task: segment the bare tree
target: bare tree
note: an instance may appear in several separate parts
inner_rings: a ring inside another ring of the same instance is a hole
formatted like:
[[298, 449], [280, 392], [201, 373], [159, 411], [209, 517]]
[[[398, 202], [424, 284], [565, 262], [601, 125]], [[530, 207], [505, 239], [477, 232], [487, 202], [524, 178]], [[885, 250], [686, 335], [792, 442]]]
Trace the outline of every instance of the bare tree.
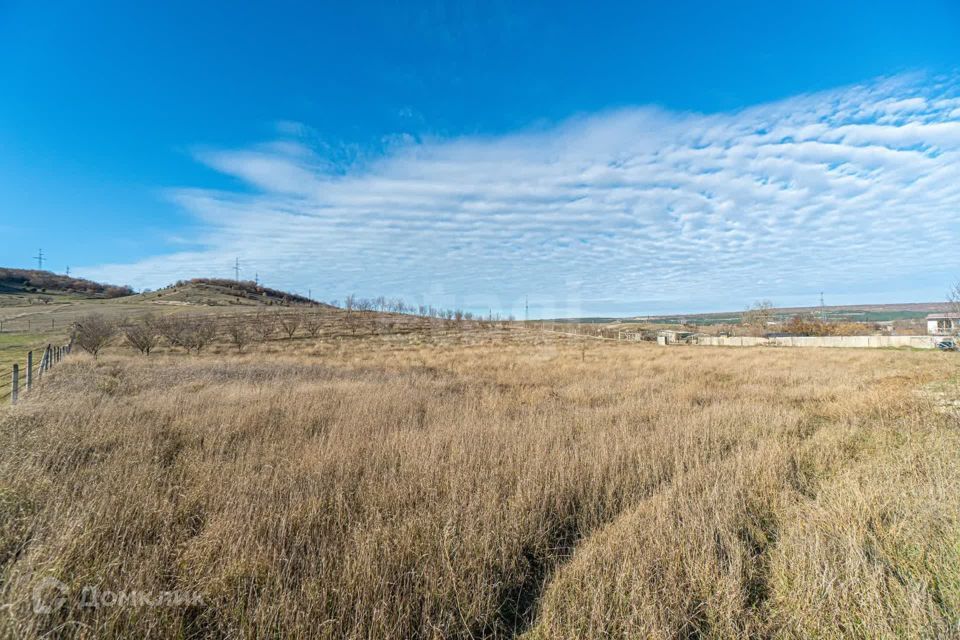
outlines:
[[260, 309], [253, 317], [253, 331], [259, 341], [264, 342], [270, 339], [274, 334], [276, 330], [276, 320], [274, 316]]
[[234, 316], [229, 318], [226, 324], [225, 329], [227, 336], [232, 344], [237, 348], [238, 352], [242, 352], [243, 348], [250, 342], [251, 334], [251, 328], [248, 319], [241, 316]]
[[774, 317], [774, 305], [769, 299], [756, 302], [745, 310], [742, 315], [741, 322], [743, 325], [749, 328], [755, 333], [763, 333]]
[[179, 347], [189, 350], [189, 346], [187, 340], [189, 328], [185, 319], [175, 315], [168, 315], [156, 319], [154, 325], [158, 334], [172, 346]]
[[323, 324], [323, 319], [321, 314], [315, 311], [303, 311], [301, 319], [301, 323], [304, 329], [309, 335], [312, 338], [316, 338], [321, 332]]
[[184, 338], [184, 343], [188, 350], [193, 349], [199, 355], [202, 349], [216, 337], [217, 331], [217, 326], [215, 321], [212, 317], [206, 316], [197, 316], [188, 320]]
[[77, 320], [74, 324], [72, 330], [72, 336], [73, 342], [95, 357], [114, 335], [116, 330], [115, 324], [100, 314], [91, 314]]
[[949, 314], [953, 315], [951, 322], [954, 334], [960, 335], [960, 281], [957, 281], [950, 290], [947, 297]]
[[300, 325], [302, 317], [301, 313], [278, 313], [277, 316], [278, 322], [284, 333], [286, 333], [288, 339], [292, 339]]
[[124, 335], [128, 343], [142, 354], [149, 356], [150, 352], [157, 344], [159, 337], [156, 325], [155, 319], [150, 313], [138, 321], [127, 323], [123, 328]]

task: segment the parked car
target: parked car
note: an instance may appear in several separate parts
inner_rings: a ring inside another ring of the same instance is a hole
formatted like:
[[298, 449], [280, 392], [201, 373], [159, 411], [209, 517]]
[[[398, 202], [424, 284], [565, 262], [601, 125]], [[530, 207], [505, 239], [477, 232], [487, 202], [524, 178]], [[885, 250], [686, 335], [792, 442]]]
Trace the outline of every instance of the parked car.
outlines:
[[953, 339], [945, 339], [937, 342], [937, 348], [941, 350], [950, 351], [955, 351], [960, 350], [957, 345], [957, 342]]

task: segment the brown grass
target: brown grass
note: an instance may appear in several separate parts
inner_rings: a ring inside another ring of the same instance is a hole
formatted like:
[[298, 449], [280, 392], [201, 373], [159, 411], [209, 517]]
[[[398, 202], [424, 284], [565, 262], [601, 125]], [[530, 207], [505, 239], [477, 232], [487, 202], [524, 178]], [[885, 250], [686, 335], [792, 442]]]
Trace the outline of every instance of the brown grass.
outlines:
[[[0, 413], [0, 601], [9, 604], [0, 625], [9, 636], [435, 638], [715, 637], [925, 637], [957, 635], [960, 616], [960, 438], [955, 417], [939, 411], [919, 388], [958, 373], [952, 354], [881, 351], [678, 348], [520, 339], [518, 332], [478, 333], [439, 341], [380, 338], [341, 343], [319, 340], [277, 341], [245, 355], [176, 356], [76, 358], [60, 367], [26, 403]], [[197, 592], [203, 603], [176, 607], [81, 607], [77, 595], [85, 584], [105, 589]], [[72, 587], [67, 604], [48, 616], [31, 612], [31, 588], [50, 575]]]

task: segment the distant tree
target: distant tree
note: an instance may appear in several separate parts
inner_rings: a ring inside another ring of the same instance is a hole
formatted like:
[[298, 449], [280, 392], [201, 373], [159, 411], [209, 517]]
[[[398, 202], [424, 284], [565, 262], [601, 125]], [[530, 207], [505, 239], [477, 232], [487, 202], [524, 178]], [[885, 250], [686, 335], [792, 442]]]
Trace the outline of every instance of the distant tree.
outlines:
[[193, 349], [199, 355], [202, 349], [216, 338], [217, 330], [217, 325], [215, 319], [209, 316], [197, 316], [188, 319], [186, 323], [187, 327], [184, 336], [185, 345], [188, 350]]
[[238, 315], [232, 317], [227, 320], [225, 328], [226, 334], [230, 342], [237, 348], [238, 352], [242, 352], [244, 347], [250, 342], [251, 334], [251, 328], [250, 323], [247, 318]]
[[954, 333], [960, 335], [960, 281], [956, 282], [948, 293], [948, 309], [951, 314], [956, 314], [953, 320]]
[[311, 338], [316, 338], [321, 331], [323, 324], [323, 316], [315, 311], [304, 311], [301, 315], [301, 325]]
[[187, 350], [190, 349], [188, 338], [189, 329], [187, 321], [183, 318], [177, 315], [169, 315], [159, 317], [154, 321], [154, 325], [157, 332], [171, 347], [181, 347]]
[[774, 305], [769, 299], [756, 302], [745, 310], [742, 315], [741, 321], [744, 326], [759, 334], [763, 333], [767, 328], [769, 322], [773, 320], [774, 316]]
[[91, 314], [77, 320], [72, 327], [72, 336], [73, 342], [96, 358], [101, 349], [106, 345], [116, 332], [116, 324], [99, 314]]
[[270, 314], [260, 309], [254, 316], [253, 321], [253, 331], [258, 340], [262, 342], [269, 340], [274, 334], [276, 330], [276, 319], [273, 314]]
[[831, 334], [831, 328], [829, 324], [817, 318], [811, 314], [806, 314], [802, 315], [794, 315], [784, 326], [785, 332], [793, 335], [802, 336], [825, 336]]
[[159, 337], [155, 319], [152, 315], [148, 314], [137, 321], [130, 322], [124, 325], [122, 329], [127, 342], [133, 347], [137, 349], [141, 354], [149, 356], [150, 352], [157, 344]]
[[302, 320], [302, 313], [278, 313], [277, 315], [278, 323], [285, 334], [286, 332], [288, 339], [292, 339], [296, 332], [299, 328]]

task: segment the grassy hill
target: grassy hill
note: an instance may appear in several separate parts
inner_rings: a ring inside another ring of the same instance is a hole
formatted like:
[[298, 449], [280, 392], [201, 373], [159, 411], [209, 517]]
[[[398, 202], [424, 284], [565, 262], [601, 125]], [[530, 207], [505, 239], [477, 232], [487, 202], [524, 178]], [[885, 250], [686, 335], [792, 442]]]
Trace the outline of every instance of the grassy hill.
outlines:
[[305, 297], [248, 282], [216, 279], [197, 279], [179, 282], [159, 290], [136, 294], [128, 287], [120, 287], [41, 271], [0, 268], [0, 371], [5, 371], [10, 363], [23, 360], [27, 351], [40, 349], [46, 344], [66, 341], [72, 323], [86, 315], [95, 313], [117, 321], [146, 314], [203, 313], [215, 314], [241, 312], [260, 306], [295, 307], [311, 306], [329, 308], [326, 304], [316, 303]]
[[127, 286], [117, 286], [45, 271], [8, 268], [0, 268], [0, 305], [49, 304], [47, 303], [91, 299], [111, 299], [134, 295], [133, 290]]
[[330, 306], [299, 295], [263, 286], [251, 281], [239, 281], [224, 279], [199, 278], [178, 282], [162, 289], [139, 294], [130, 298], [129, 302], [148, 302], [179, 305], [187, 304], [192, 305], [224, 306], [231, 305], [270, 305], [293, 306], [311, 305]]

